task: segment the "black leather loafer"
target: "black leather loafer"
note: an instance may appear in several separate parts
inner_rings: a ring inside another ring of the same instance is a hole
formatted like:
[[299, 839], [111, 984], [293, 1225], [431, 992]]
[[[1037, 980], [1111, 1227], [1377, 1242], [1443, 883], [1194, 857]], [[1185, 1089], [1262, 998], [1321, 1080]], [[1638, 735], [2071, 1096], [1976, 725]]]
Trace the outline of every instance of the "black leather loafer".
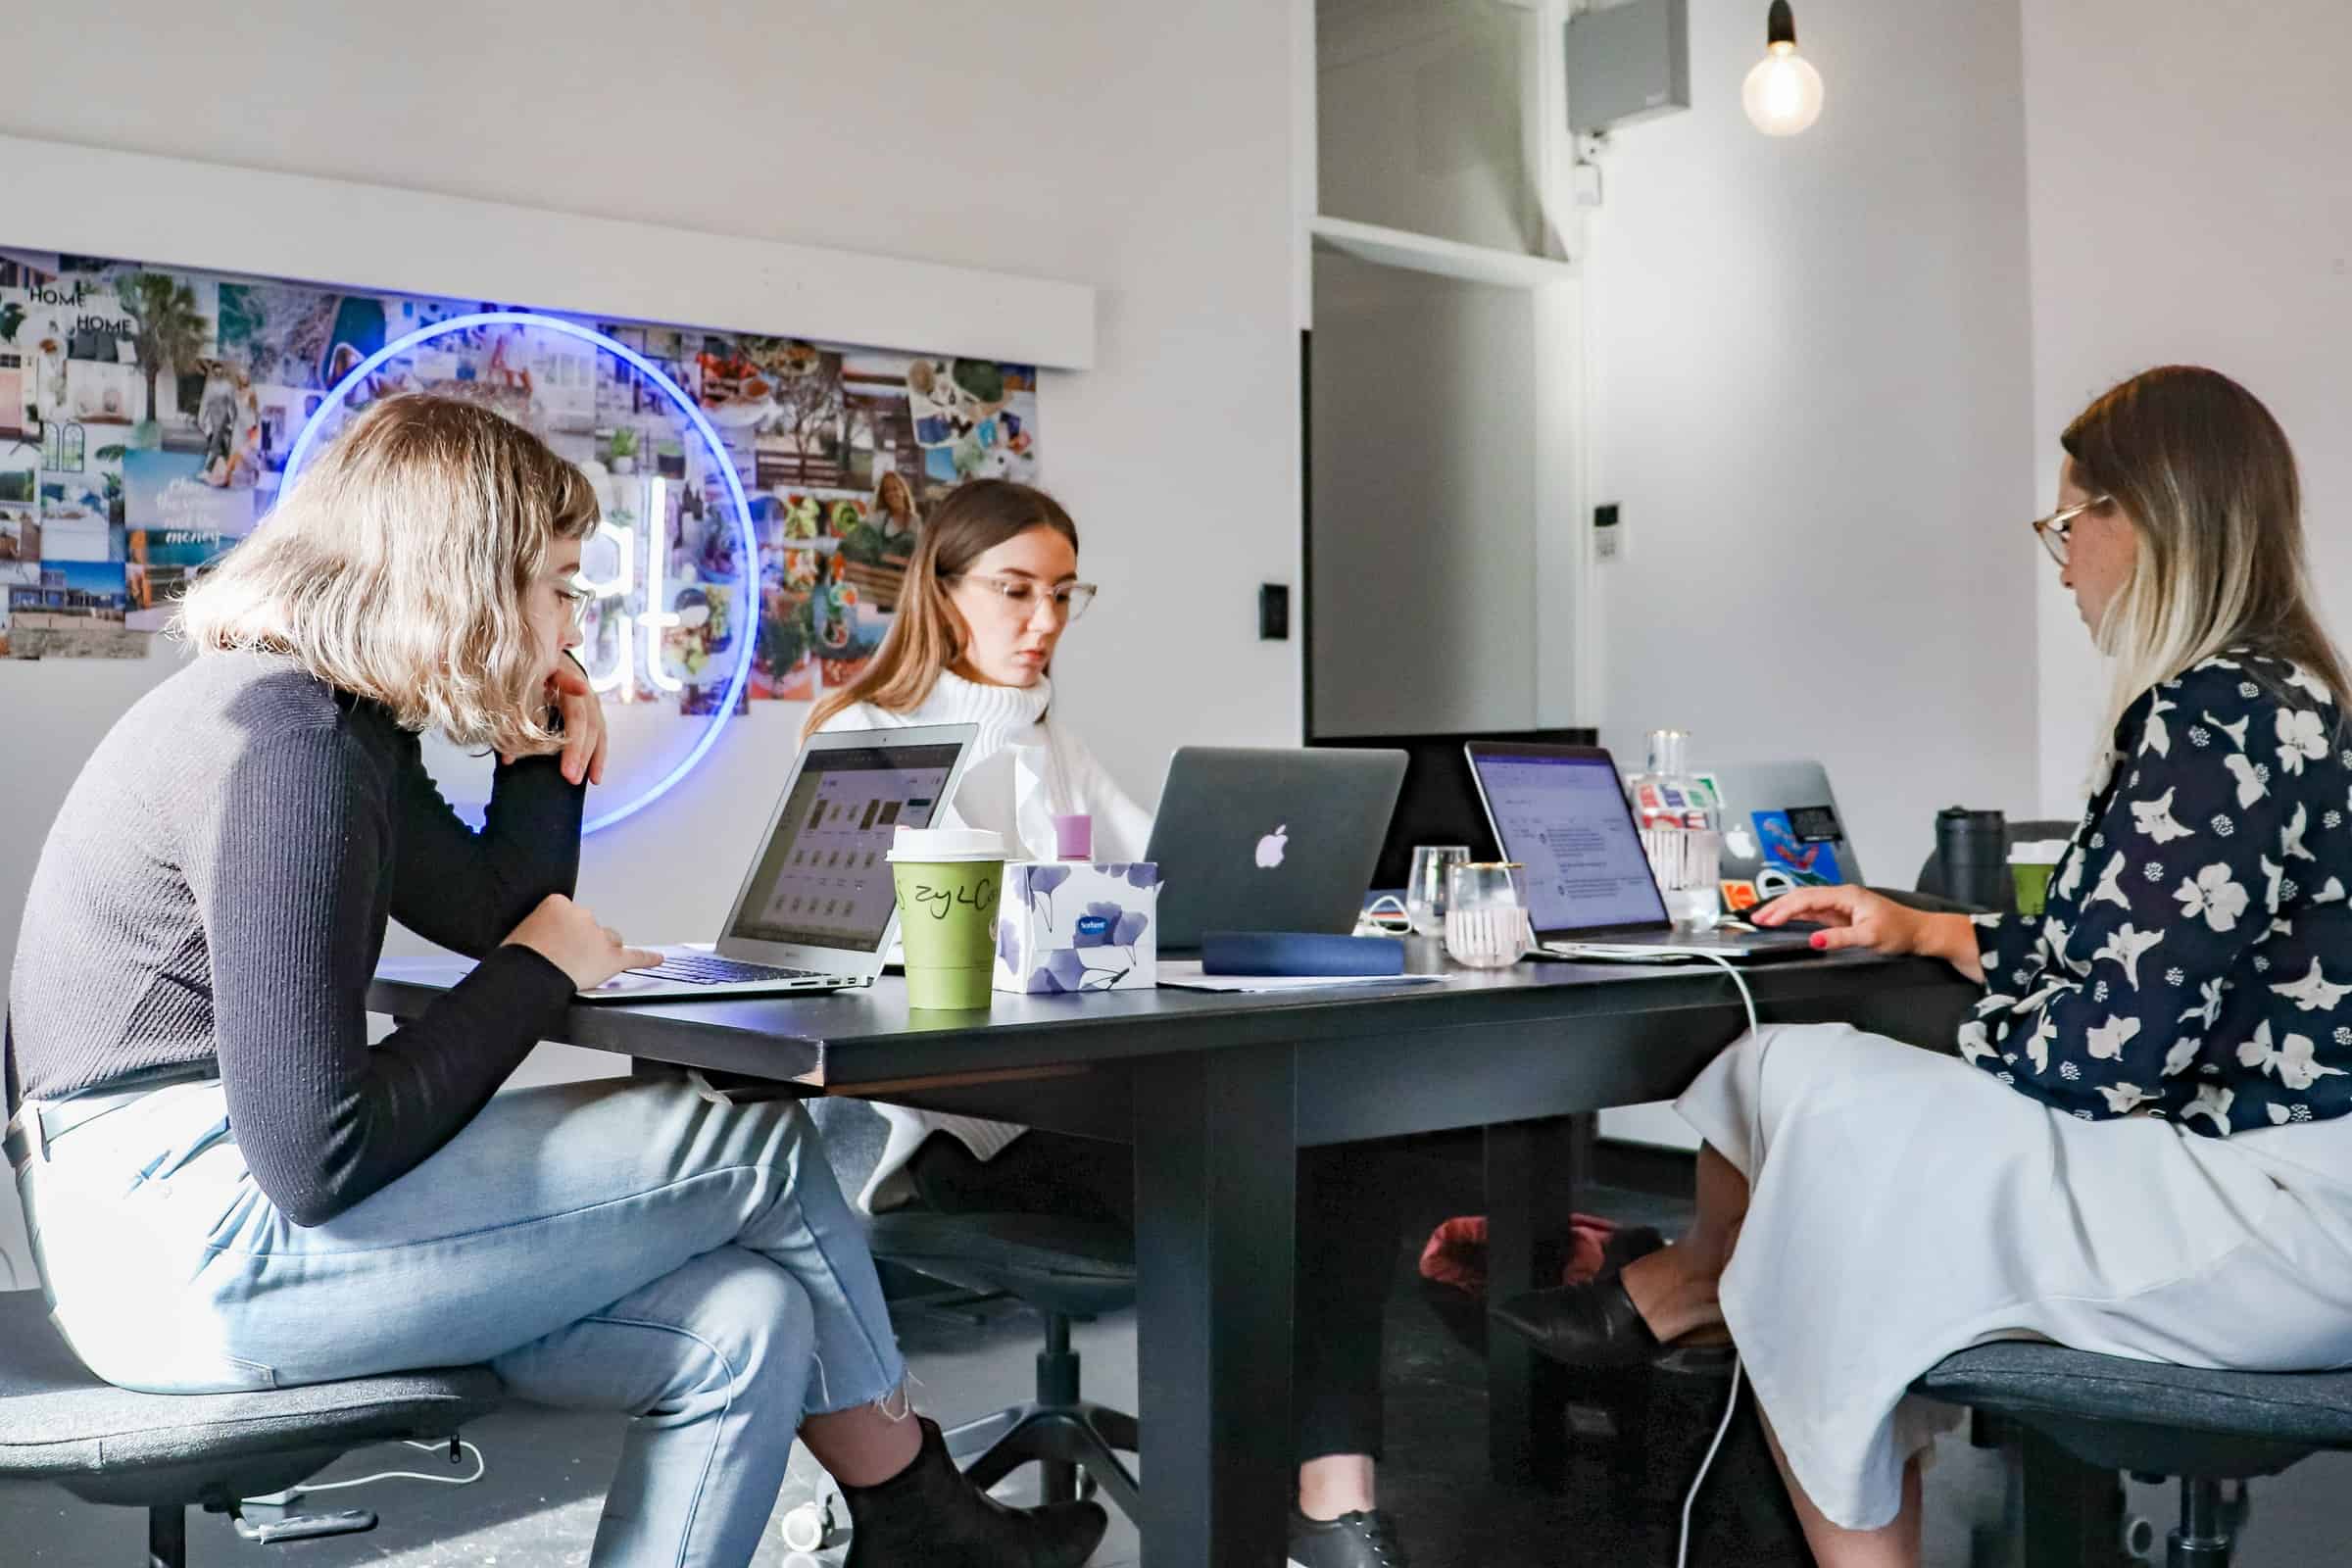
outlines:
[[1527, 1293], [1492, 1308], [1492, 1317], [1528, 1339], [1542, 1354], [1568, 1365], [1595, 1369], [1631, 1368], [1648, 1363], [1662, 1348], [1617, 1277], [1611, 1276], [1588, 1284]]

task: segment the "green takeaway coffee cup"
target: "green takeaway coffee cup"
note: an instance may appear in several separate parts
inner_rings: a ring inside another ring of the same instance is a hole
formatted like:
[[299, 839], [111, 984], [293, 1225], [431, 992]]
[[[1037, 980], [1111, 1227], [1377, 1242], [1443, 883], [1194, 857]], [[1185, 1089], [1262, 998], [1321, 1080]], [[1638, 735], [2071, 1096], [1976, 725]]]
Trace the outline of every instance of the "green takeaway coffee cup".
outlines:
[[2038, 918], [2044, 911], [2050, 880], [2067, 848], [2067, 841], [2054, 839], [2042, 841], [2022, 841], [2011, 845], [2009, 860], [2016, 897], [2016, 909], [2022, 915]]
[[999, 906], [1005, 855], [1003, 835], [992, 831], [965, 829], [918, 829], [900, 827], [888, 856], [897, 894], [909, 1006], [927, 1009], [975, 1009], [990, 1005]]

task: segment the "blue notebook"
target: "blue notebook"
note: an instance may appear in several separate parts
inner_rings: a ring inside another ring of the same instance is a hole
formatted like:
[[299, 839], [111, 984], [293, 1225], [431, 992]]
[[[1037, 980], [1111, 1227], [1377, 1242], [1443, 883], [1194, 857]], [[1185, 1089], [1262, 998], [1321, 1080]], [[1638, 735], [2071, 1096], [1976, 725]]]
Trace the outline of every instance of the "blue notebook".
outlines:
[[1204, 932], [1201, 939], [1201, 972], [1205, 975], [1308, 977], [1313, 976], [1389, 976], [1404, 972], [1404, 943], [1393, 938], [1298, 933]]

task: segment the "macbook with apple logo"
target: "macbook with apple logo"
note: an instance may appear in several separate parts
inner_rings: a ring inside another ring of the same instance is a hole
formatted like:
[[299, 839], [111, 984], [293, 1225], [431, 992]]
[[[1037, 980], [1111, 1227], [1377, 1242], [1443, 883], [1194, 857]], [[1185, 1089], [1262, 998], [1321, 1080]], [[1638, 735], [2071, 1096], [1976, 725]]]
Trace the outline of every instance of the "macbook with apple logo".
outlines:
[[1160, 867], [1159, 939], [1161, 954], [1197, 954], [1204, 931], [1348, 934], [1355, 924], [1405, 772], [1407, 758], [1402, 750], [1250, 749], [1190, 747], [1177, 750], [1170, 763], [1146, 858]]

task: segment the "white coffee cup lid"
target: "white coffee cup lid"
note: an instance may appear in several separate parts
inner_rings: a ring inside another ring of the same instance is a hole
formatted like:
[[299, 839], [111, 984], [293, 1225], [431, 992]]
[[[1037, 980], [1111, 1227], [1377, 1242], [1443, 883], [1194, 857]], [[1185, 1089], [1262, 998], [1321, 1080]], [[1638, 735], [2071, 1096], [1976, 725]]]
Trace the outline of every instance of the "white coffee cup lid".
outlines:
[[2037, 841], [2021, 841], [2010, 846], [2009, 862], [2015, 864], [2055, 865], [2063, 857], [2070, 842], [2061, 838]]
[[999, 860], [1005, 858], [1004, 837], [999, 832], [984, 829], [955, 828], [919, 829], [903, 826], [896, 828], [892, 847], [885, 858], [891, 861], [937, 862]]

